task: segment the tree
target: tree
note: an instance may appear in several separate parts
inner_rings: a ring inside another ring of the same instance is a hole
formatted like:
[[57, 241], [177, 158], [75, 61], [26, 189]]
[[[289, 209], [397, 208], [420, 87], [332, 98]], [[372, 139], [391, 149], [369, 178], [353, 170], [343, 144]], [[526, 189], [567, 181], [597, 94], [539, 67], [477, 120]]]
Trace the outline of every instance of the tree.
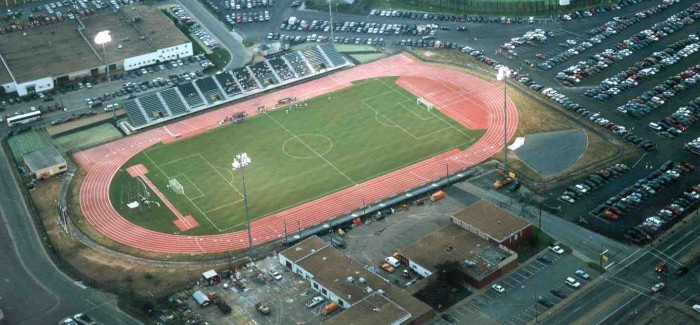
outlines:
[[460, 268], [461, 268], [460, 262], [456, 261], [449, 261], [437, 265], [436, 268], [438, 276], [438, 281], [442, 282], [450, 286], [460, 286], [463, 280], [463, 274]]

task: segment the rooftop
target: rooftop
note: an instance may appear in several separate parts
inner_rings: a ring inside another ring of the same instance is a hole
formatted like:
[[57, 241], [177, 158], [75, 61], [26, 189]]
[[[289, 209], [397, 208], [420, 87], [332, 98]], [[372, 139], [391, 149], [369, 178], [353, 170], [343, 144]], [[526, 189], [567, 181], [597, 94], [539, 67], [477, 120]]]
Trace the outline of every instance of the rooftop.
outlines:
[[408, 311], [381, 294], [375, 292], [362, 300], [351, 308], [327, 320], [324, 324], [351, 325], [380, 324], [398, 324], [402, 323], [406, 320], [410, 319], [411, 315]]
[[506, 239], [512, 234], [521, 230], [529, 225], [528, 222], [514, 215], [490, 202], [480, 200], [470, 205], [464, 209], [456, 213], [454, 217], [489, 235], [497, 241], [501, 242]]
[[316, 236], [312, 236], [287, 249], [279, 253], [283, 255], [289, 260], [295, 262], [312, 253], [319, 250], [324, 247], [330, 245], [320, 238]]
[[468, 260], [475, 263], [470, 267], [463, 266], [463, 271], [472, 277], [478, 279], [482, 278], [498, 269], [498, 263], [515, 254], [502, 249], [453, 223], [450, 224], [434, 232], [404, 248], [399, 253], [404, 257], [412, 261], [434, 273], [437, 265], [450, 261], [464, 262]]
[[[83, 70], [103, 66], [103, 52], [101, 47], [93, 44], [94, 36], [100, 31], [107, 30], [111, 31], [112, 41], [105, 46], [106, 55], [109, 62], [121, 62], [127, 58], [153, 52], [159, 49], [189, 42], [188, 38], [177, 28], [171, 20], [156, 8], [148, 6], [123, 6], [118, 13], [107, 10], [99, 11], [93, 15], [81, 18], [84, 28], [82, 37], [77, 28], [81, 25], [78, 20], [68, 20], [15, 32], [3, 34], [0, 38], [0, 55], [2, 55], [18, 83], [31, 81], [50, 76], [57, 77]], [[6, 83], [9, 76], [0, 69], [0, 82]]]
[[29, 167], [32, 172], [37, 171], [46, 168], [54, 166], [58, 164], [65, 164], [66, 162], [56, 148], [52, 146], [49, 146], [30, 152], [24, 155], [24, 163]]
[[[382, 290], [387, 298], [408, 311], [413, 318], [419, 317], [430, 311], [430, 307], [376, 274], [369, 271], [362, 265], [349, 258], [339, 250], [327, 244], [326, 246], [297, 262], [299, 266], [314, 276], [314, 280], [327, 289], [351, 304], [355, 304], [375, 292]], [[304, 245], [308, 239], [297, 245]], [[348, 281], [348, 277], [352, 277], [352, 282]], [[288, 250], [295, 250], [295, 245]], [[366, 289], [371, 288], [371, 293]], [[283, 252], [282, 255], [289, 256]], [[310, 238], [319, 238], [315, 236]]]

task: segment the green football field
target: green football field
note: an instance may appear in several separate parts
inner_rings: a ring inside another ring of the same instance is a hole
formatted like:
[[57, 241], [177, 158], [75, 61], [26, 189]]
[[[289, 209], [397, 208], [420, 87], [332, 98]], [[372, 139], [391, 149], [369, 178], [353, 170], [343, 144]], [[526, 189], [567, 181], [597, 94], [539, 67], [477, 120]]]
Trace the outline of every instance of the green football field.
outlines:
[[[129, 176], [124, 169], [142, 163], [149, 170], [148, 177], [183, 215], [192, 215], [200, 226], [190, 230], [186, 234], [210, 234], [244, 229], [245, 223], [242, 182], [239, 171], [232, 170], [231, 164], [234, 154], [246, 152], [253, 162], [244, 170], [251, 218], [255, 219], [299, 205], [431, 157], [454, 148], [465, 149], [483, 136], [484, 130], [468, 130], [436, 110], [427, 110], [425, 106], [417, 105], [415, 97], [395, 83], [395, 78], [361, 80], [348, 88], [308, 100], [306, 108], [291, 106], [248, 119], [241, 123], [224, 126], [203, 134], [166, 145], [158, 144], [135, 156], [115, 176], [109, 192], [112, 203], [124, 217], [141, 226], [163, 232], [176, 233], [175, 216], [152, 194], [137, 180]], [[141, 196], [157, 203], [130, 209], [125, 205]], [[176, 179], [184, 189], [184, 195], [168, 190], [169, 179]]]

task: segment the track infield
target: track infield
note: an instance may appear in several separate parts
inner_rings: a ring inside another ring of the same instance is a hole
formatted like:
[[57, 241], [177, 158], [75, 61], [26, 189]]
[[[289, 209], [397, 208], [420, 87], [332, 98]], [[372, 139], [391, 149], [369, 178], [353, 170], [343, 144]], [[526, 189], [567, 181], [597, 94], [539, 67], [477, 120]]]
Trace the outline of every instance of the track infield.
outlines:
[[[285, 225], [290, 233], [361, 207], [364, 201], [370, 203], [445, 176], [445, 170], [456, 171], [472, 166], [488, 158], [501, 148], [503, 132], [503, 95], [500, 84], [491, 84], [461, 72], [418, 62], [409, 56], [397, 55], [151, 130], [75, 154], [75, 158], [88, 173], [81, 187], [80, 204], [87, 220], [101, 232], [117, 242], [148, 251], [171, 253], [204, 253], [245, 248], [247, 243], [240, 174], [230, 168], [233, 154], [246, 152], [254, 162], [245, 170], [252, 219], [253, 241], [258, 244], [282, 237]], [[174, 224], [174, 214], [141, 182], [137, 181], [126, 172], [127, 167], [141, 164], [148, 170], [147, 177], [183, 215], [192, 215], [200, 225], [180, 235]], [[263, 114], [256, 111], [259, 106], [274, 107], [278, 99], [296, 96], [299, 102], [308, 97], [307, 108], [282, 108]], [[241, 123], [221, 126], [219, 122], [236, 112], [249, 113], [249, 119]], [[517, 120], [516, 108], [508, 101], [508, 137], [514, 133]], [[137, 199], [139, 195], [160, 203], [131, 210], [125, 204]], [[167, 189], [168, 179], [176, 178], [185, 191], [183, 196]], [[415, 96], [425, 98], [437, 107], [431, 111], [416, 104]]]
[[[484, 130], [469, 130], [435, 109], [429, 110], [424, 106], [416, 104], [416, 97], [396, 84], [397, 77], [357, 80], [353, 86], [274, 110], [238, 123], [226, 125], [206, 133], [168, 144], [158, 144], [134, 156], [122, 168], [143, 164], [149, 171], [147, 177], [183, 215], [192, 215], [200, 225], [184, 233], [190, 235], [206, 235], [245, 229], [245, 214], [240, 173], [231, 169], [232, 156], [245, 151], [253, 162], [245, 170], [251, 220], [258, 219], [369, 180], [452, 149], [464, 150], [483, 136]], [[135, 224], [152, 230], [169, 233], [178, 233], [173, 214], [155, 195], [144, 194], [138, 179], [119, 172], [114, 178], [110, 190], [110, 198], [119, 213]], [[151, 206], [131, 209], [126, 204], [138, 200], [138, 194], [160, 203]], [[167, 189], [170, 179], [176, 179], [185, 191], [183, 195]]]

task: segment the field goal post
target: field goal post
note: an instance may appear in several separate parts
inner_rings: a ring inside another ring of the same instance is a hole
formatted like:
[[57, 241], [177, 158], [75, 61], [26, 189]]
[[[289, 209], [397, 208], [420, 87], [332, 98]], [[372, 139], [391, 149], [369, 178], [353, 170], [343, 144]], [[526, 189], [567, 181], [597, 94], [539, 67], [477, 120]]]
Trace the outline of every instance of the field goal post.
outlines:
[[433, 104], [426, 100], [420, 97], [417, 97], [417, 101], [416, 104], [420, 106], [425, 106], [428, 111], [432, 110], [434, 108]]
[[184, 194], [184, 189], [177, 179], [170, 179], [169, 182], [169, 188], [174, 192], [177, 194]]

